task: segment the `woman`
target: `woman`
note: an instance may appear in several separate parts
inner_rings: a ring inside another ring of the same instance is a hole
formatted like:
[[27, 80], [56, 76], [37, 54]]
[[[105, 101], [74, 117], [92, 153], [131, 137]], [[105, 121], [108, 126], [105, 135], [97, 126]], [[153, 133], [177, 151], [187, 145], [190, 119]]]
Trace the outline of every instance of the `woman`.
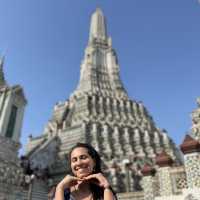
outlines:
[[55, 200], [111, 200], [116, 199], [113, 191], [110, 186], [110, 184], [105, 176], [101, 173], [101, 160], [99, 155], [93, 147], [88, 144], [83, 143], [79, 143], [74, 146], [71, 150], [69, 154], [69, 161], [71, 169], [71, 174], [66, 176], [56, 187]]

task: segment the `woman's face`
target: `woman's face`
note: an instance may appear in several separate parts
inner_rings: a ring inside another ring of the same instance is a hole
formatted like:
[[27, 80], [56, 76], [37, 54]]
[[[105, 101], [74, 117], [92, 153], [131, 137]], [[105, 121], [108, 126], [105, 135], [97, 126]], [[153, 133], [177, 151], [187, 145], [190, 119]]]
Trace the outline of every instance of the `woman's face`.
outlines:
[[86, 148], [82, 147], [76, 147], [71, 153], [71, 168], [74, 175], [80, 178], [86, 177], [87, 176], [92, 173], [95, 166], [95, 162], [92, 157], [88, 154], [88, 150]]

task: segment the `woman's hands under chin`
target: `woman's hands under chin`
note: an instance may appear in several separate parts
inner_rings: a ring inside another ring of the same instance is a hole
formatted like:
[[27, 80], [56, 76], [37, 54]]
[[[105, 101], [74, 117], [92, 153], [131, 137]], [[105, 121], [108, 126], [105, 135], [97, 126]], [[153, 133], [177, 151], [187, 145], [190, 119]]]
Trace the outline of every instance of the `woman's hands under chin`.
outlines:
[[88, 182], [98, 185], [98, 186], [103, 188], [106, 189], [104, 188], [109, 188], [110, 186], [110, 185], [106, 177], [101, 173], [96, 173], [98, 174], [92, 174], [82, 178], [77, 177], [69, 175], [66, 175], [64, 179], [56, 186], [63, 189], [63, 190], [67, 188], [69, 189], [69, 188], [74, 186], [83, 184], [87, 182]]
[[63, 180], [59, 183], [57, 187], [59, 187], [63, 189], [69, 188], [78, 184], [82, 183], [83, 181], [83, 179], [73, 176], [69, 175], [66, 175]]
[[88, 175], [89, 176], [83, 178], [85, 182], [85, 180], [86, 180], [99, 186], [100, 187], [105, 188], [103, 189], [111, 187], [110, 186], [110, 185], [106, 177], [101, 173], [96, 173], [98, 174], [94, 174]]

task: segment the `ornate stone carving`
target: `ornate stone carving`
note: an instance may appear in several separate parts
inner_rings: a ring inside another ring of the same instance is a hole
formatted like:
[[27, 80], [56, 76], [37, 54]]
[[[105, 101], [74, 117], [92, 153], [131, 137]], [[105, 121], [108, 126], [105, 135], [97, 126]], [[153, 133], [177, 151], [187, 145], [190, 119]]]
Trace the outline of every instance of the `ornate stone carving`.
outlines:
[[160, 166], [160, 167], [171, 166], [173, 163], [173, 161], [171, 157], [164, 151], [162, 153], [157, 155], [156, 160], [156, 164]]
[[200, 144], [197, 140], [193, 139], [190, 135], [186, 135], [184, 140], [182, 144], [180, 145], [181, 151], [185, 154], [196, 152], [200, 152]]

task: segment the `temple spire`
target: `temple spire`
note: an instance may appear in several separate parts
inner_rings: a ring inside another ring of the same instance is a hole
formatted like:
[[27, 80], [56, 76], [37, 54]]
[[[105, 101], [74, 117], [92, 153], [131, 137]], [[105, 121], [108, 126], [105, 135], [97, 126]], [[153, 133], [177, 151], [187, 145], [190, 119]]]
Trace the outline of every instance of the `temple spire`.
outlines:
[[101, 9], [100, 8], [96, 8], [96, 11], [92, 14], [91, 18], [90, 31], [89, 38], [89, 42], [91, 42], [95, 40], [102, 41], [102, 40], [105, 41], [107, 40], [107, 36], [106, 23], [105, 18]]
[[0, 58], [0, 86], [6, 85], [6, 81], [5, 81], [3, 69], [5, 57], [3, 56], [1, 57]]
[[104, 96], [110, 96], [114, 97], [127, 99], [128, 96], [120, 78], [118, 61], [116, 52], [112, 47], [111, 39], [107, 35], [105, 18], [101, 9], [97, 8], [95, 12], [92, 14], [91, 19], [89, 38], [89, 42], [87, 48], [86, 46], [84, 58], [81, 64], [81, 68], [80, 79], [77, 89], [73, 94], [80, 94], [85, 92], [95, 94], [101, 94]]

